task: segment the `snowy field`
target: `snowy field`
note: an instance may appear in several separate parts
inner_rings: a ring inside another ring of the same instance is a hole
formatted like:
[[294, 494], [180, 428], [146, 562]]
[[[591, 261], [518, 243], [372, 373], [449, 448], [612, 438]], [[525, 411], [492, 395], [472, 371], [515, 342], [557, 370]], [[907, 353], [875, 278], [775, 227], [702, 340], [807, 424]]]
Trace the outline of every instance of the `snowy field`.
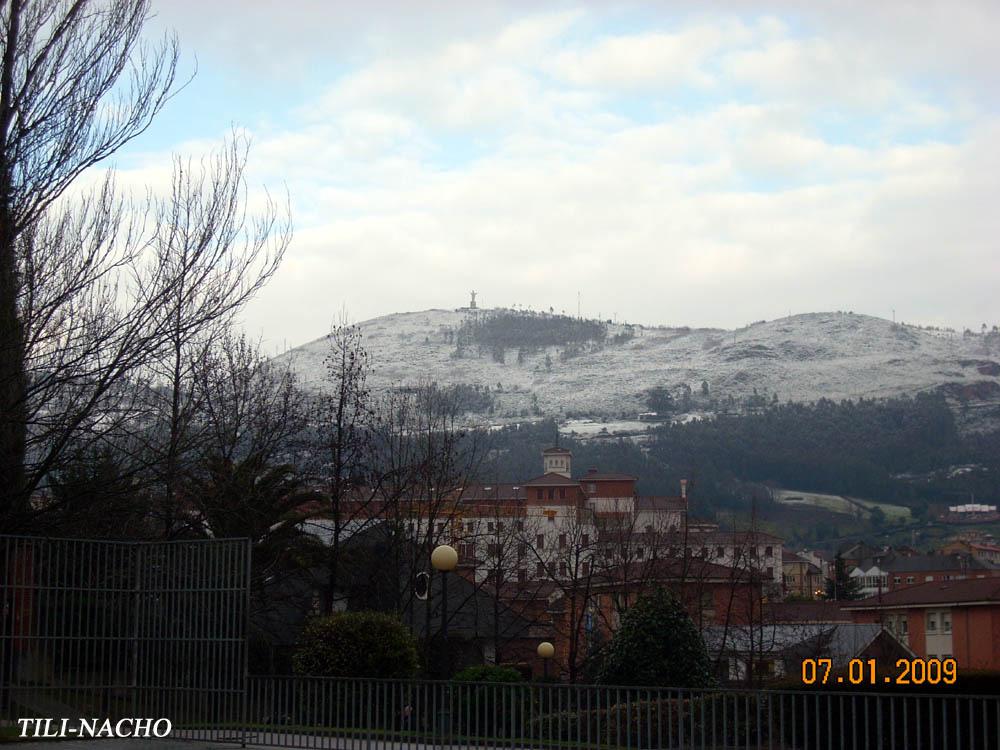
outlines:
[[837, 513], [858, 517], [868, 517], [876, 507], [880, 508], [887, 519], [892, 520], [899, 518], [906, 520], [910, 520], [910, 510], [903, 506], [877, 502], [863, 499], [818, 493], [804, 492], [792, 490], [775, 490], [773, 494], [775, 501], [783, 505], [802, 507], [815, 507]]

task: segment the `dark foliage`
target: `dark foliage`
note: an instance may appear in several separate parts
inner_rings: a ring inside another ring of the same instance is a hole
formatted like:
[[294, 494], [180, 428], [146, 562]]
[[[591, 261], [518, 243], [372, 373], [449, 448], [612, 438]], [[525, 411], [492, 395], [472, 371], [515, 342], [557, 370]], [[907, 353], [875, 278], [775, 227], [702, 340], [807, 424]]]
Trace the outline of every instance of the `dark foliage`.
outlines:
[[650, 595], [642, 597], [626, 612], [610, 643], [608, 651], [599, 674], [601, 684], [699, 688], [713, 685], [712, 665], [701, 636], [682, 606], [673, 595], [661, 588]]
[[345, 677], [393, 678], [402, 679], [414, 677], [418, 666], [418, 654], [415, 640], [407, 627], [394, 616], [376, 612], [343, 612], [310, 620], [305, 627], [298, 647], [293, 657], [293, 668], [298, 675]]
[[603, 342], [607, 335], [607, 325], [601, 321], [580, 319], [567, 316], [508, 310], [498, 310], [467, 319], [460, 326], [455, 336], [456, 342], [465, 346], [476, 345], [492, 352], [494, 357], [507, 348], [520, 348], [529, 351], [551, 346], [580, 345], [593, 342]]
[[[618, 439], [580, 441], [560, 437], [560, 443], [573, 451], [576, 475], [592, 466], [639, 476], [639, 491], [646, 494], [676, 494], [681, 477], [694, 481], [690, 488], [701, 513], [716, 509], [745, 508], [751, 495], [766, 503], [766, 485], [808, 491], [834, 493], [908, 505], [925, 515], [927, 503], [954, 502], [956, 497], [1000, 497], [1000, 431], [963, 436], [943, 395], [923, 393], [914, 398], [833, 402], [825, 399], [812, 404], [770, 404], [755, 414], [657, 426], [645, 446]], [[494, 451], [489, 471], [499, 481], [516, 481], [539, 474], [539, 450], [556, 442], [555, 423], [549, 421], [500, 431], [492, 435]], [[949, 466], [975, 464], [982, 468], [949, 477]]]
[[862, 598], [860, 581], [856, 578], [852, 578], [849, 574], [843, 557], [839, 554], [835, 556], [834, 576], [825, 580], [825, 595], [827, 599], [838, 601], [856, 600]]

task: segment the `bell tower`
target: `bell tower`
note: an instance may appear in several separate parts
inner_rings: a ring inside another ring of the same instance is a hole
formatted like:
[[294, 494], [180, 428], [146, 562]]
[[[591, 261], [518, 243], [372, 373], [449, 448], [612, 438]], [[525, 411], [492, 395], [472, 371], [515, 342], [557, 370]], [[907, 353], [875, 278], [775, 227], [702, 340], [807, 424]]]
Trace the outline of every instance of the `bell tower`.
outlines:
[[543, 473], [547, 474], [552, 473], [558, 474], [567, 478], [571, 478], [571, 469], [572, 453], [567, 449], [559, 447], [552, 447], [542, 450], [543, 464]]

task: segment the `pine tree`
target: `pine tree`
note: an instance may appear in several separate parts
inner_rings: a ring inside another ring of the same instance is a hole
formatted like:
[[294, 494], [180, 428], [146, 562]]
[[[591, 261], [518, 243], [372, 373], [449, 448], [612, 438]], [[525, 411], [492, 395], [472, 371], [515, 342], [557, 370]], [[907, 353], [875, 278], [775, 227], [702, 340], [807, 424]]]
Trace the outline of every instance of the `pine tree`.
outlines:
[[826, 578], [826, 591], [825, 595], [827, 599], [837, 601], [848, 601], [862, 598], [860, 581], [850, 576], [847, 571], [846, 564], [842, 556], [838, 554], [835, 558], [834, 565], [834, 578]]

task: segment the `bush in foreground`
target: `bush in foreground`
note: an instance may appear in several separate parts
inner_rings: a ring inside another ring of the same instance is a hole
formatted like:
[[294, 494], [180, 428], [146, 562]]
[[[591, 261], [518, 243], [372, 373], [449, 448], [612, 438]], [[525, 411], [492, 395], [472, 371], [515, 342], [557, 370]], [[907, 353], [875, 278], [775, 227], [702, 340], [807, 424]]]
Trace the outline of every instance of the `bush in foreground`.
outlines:
[[292, 660], [295, 672], [300, 675], [346, 677], [396, 678], [412, 678], [418, 669], [418, 654], [415, 639], [403, 623], [391, 615], [375, 612], [342, 612], [326, 617], [314, 618], [307, 623]]
[[626, 612], [609, 646], [608, 652], [599, 672], [599, 680], [602, 684], [699, 688], [712, 686], [714, 682], [711, 662], [701, 637], [680, 603], [667, 591], [658, 588], [652, 595], [642, 597]]

